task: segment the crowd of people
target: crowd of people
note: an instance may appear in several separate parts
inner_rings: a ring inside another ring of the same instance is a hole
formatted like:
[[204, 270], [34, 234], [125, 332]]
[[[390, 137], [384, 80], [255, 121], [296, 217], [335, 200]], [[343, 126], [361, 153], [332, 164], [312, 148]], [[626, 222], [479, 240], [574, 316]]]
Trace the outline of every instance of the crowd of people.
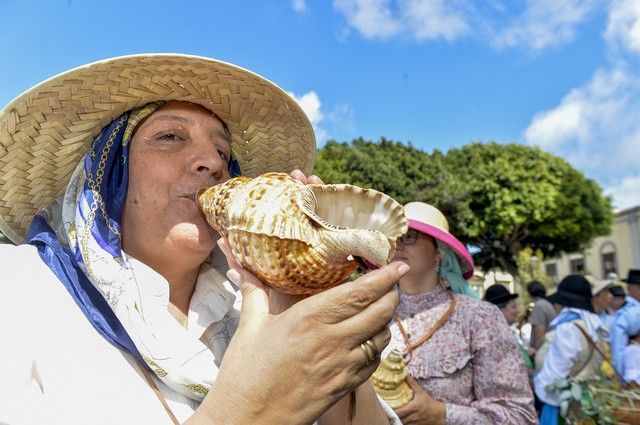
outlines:
[[[532, 300], [525, 314], [525, 321], [517, 324], [516, 294], [512, 294], [501, 285], [495, 285], [487, 289], [485, 300], [496, 304], [502, 311], [506, 320], [512, 327], [531, 377], [541, 424], [560, 424], [559, 400], [560, 394], [553, 384], [559, 380], [592, 381], [600, 378], [617, 380], [622, 384], [632, 388], [640, 387], [640, 348], [638, 343], [640, 327], [640, 270], [630, 269], [627, 279], [628, 296], [623, 287], [612, 280], [597, 280], [588, 275], [571, 274], [562, 279], [554, 293], [547, 297], [545, 287], [540, 281], [532, 281], [527, 286], [527, 291]], [[609, 370], [609, 374], [602, 371]]]
[[[0, 365], [0, 423], [19, 425], [44, 423], [335, 424], [550, 424], [559, 421], [558, 396], [548, 385], [560, 378], [591, 379], [598, 371], [610, 347], [614, 369], [630, 386], [640, 384], [640, 270], [631, 270], [626, 280], [629, 296], [621, 286], [579, 275], [566, 276], [549, 297], [542, 282], [531, 282], [527, 287], [533, 305], [519, 325], [518, 296], [499, 284], [486, 289], [483, 301], [467, 281], [475, 267], [469, 251], [449, 230], [447, 219], [435, 206], [413, 201], [404, 206], [410, 230], [399, 238], [393, 263], [321, 293], [301, 299], [269, 289], [236, 262], [226, 241], [213, 232], [193, 200], [198, 189], [241, 175], [255, 176], [268, 171], [287, 172], [304, 184], [322, 182], [310, 174], [315, 153], [313, 130], [303, 111], [283, 90], [253, 73], [209, 58], [158, 54], [115, 58], [68, 71], [26, 91], [0, 112], [0, 230], [17, 245], [0, 245], [0, 314], [3, 360]], [[414, 395], [408, 404], [394, 410], [376, 394], [368, 378], [392, 348], [403, 353]]]

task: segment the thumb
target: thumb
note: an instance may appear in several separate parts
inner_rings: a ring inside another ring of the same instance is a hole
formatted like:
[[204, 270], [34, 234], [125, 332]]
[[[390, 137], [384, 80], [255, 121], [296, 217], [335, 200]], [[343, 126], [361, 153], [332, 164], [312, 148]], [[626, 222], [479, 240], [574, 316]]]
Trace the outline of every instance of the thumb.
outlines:
[[245, 326], [250, 323], [257, 323], [262, 321], [269, 313], [269, 302], [267, 292], [264, 284], [248, 271], [244, 269], [232, 268], [227, 273], [227, 277], [237, 285], [239, 286], [242, 297], [242, 306], [240, 314], [240, 326]]
[[411, 375], [407, 375], [406, 379], [405, 379], [407, 383], [411, 388], [415, 392], [424, 392], [423, 388], [421, 387]]

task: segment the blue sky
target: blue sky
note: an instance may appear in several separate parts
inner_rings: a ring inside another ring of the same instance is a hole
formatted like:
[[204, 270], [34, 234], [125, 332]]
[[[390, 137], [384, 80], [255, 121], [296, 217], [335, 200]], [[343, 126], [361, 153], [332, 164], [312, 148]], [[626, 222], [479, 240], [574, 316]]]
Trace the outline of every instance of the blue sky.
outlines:
[[344, 0], [322, 1], [299, 0], [226, 2], [218, 1], [98, 1], [63, 0], [19, 1], [2, 0], [0, 35], [0, 103], [5, 104], [29, 86], [72, 67], [108, 57], [143, 52], [176, 52], [210, 56], [256, 71], [291, 93], [301, 104], [314, 124], [320, 146], [329, 138], [347, 142], [359, 136], [376, 141], [381, 136], [413, 144], [427, 151], [460, 146], [472, 140], [529, 143], [561, 156], [601, 184], [619, 209], [640, 204], [640, 0]]

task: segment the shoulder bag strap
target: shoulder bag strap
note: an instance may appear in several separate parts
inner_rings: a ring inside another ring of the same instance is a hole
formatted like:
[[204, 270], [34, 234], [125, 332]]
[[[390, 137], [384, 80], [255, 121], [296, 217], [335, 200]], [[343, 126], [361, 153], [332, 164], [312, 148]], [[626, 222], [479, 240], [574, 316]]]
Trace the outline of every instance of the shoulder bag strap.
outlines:
[[150, 373], [149, 370], [142, 365], [137, 358], [134, 357], [137, 363], [139, 368], [142, 372], [148, 383], [163, 406], [171, 420], [174, 425], [180, 425], [180, 421], [176, 417], [172, 411], [165, 398], [158, 387]]
[[[612, 368], [616, 374], [617, 377], [623, 386], [628, 387], [624, 379], [602, 350], [595, 342], [591, 337], [579, 324], [574, 322], [573, 324], [576, 326], [585, 337], [593, 349], [594, 349], [601, 355], [605, 362], [607, 362]], [[580, 370], [581, 370], [585, 367], [583, 366]]]
[[582, 333], [587, 339], [587, 343], [589, 348], [589, 354], [585, 361], [582, 363], [578, 369], [570, 373], [570, 377], [576, 376], [580, 374], [586, 367], [589, 364], [594, 353], [594, 348], [598, 348], [593, 341], [579, 324], [572, 322]]

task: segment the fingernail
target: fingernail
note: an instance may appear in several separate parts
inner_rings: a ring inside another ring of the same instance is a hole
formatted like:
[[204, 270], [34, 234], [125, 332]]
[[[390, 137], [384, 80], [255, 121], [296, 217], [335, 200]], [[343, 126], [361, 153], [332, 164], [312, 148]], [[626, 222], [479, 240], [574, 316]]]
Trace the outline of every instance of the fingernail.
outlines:
[[240, 274], [237, 270], [233, 269], [229, 269], [226, 274], [227, 276], [232, 282], [237, 283], [240, 281]]
[[219, 239], [218, 242], [218, 246], [225, 256], [229, 256], [229, 253], [227, 248], [225, 244], [223, 239]]
[[398, 267], [398, 271], [401, 276], [405, 275], [410, 269], [409, 265], [408, 265], [404, 263], [402, 265]]

